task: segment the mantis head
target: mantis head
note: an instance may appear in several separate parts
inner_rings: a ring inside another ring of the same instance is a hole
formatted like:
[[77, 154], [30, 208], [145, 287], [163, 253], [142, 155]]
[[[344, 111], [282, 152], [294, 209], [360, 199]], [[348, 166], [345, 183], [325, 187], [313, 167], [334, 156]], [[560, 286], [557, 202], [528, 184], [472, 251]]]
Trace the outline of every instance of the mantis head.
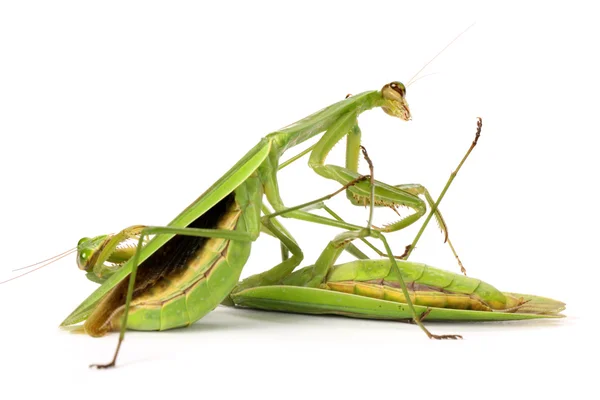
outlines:
[[94, 264], [94, 260], [97, 256], [102, 246], [109, 236], [110, 235], [101, 235], [93, 238], [85, 237], [79, 240], [77, 246], [77, 264], [80, 269], [88, 272], [92, 269]]
[[407, 102], [405, 98], [406, 92], [405, 86], [400, 82], [394, 81], [384, 86], [381, 91], [384, 102], [382, 108], [387, 114], [401, 119], [408, 122], [411, 118], [410, 110]]
[[102, 283], [132, 257], [135, 249], [127, 244], [121, 243], [111, 252], [105, 260], [99, 260], [102, 251], [114, 236], [115, 235], [102, 235], [91, 238], [85, 237], [79, 240], [77, 247], [77, 262], [79, 269], [86, 271], [87, 278], [98, 283]]

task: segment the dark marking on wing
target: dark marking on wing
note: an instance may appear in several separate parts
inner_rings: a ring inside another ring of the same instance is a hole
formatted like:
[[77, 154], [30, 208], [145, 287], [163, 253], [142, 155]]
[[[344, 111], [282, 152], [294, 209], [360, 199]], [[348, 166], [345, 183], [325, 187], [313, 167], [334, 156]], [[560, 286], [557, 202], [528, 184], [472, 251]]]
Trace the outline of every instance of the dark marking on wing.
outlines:
[[[148, 290], [162, 278], [168, 279], [169, 275], [184, 271], [188, 262], [203, 248], [208, 238], [179, 235], [176, 235], [166, 243], [139, 266], [134, 291], [134, 297], [141, 295]], [[100, 302], [94, 311], [86, 321], [85, 326], [85, 331], [92, 336], [101, 336], [109, 330], [109, 323], [117, 309], [125, 304], [128, 287], [129, 279], [125, 278], [114, 287]], [[211, 229], [216, 227], [221, 219], [235, 204], [235, 194], [231, 193], [192, 223], [187, 227]]]
[[[198, 251], [202, 248], [209, 238], [199, 237], [176, 235], [142, 263], [139, 267], [134, 292], [134, 296], [155, 283], [161, 278], [181, 271], [185, 268], [188, 261], [196, 255]], [[191, 223], [188, 227], [210, 229], [216, 227], [222, 216], [226, 214], [235, 201], [235, 195], [231, 193], [197, 219]]]

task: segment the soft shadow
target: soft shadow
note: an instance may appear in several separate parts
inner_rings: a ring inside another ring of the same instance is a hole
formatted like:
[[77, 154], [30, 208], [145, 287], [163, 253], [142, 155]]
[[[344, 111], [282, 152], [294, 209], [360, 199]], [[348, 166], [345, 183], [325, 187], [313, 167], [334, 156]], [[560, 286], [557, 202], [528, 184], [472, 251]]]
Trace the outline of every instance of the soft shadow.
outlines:
[[[174, 332], [183, 333], [187, 331], [191, 333], [216, 331], [217, 330], [257, 330], [272, 329], [274, 325], [285, 325], [304, 324], [302, 325], [315, 324], [322, 325], [332, 318], [338, 317], [333, 315], [314, 315], [250, 309], [227, 307], [219, 307], [219, 308], [195, 323], [188, 327], [172, 330]], [[339, 317], [342, 319], [349, 319], [346, 317]]]

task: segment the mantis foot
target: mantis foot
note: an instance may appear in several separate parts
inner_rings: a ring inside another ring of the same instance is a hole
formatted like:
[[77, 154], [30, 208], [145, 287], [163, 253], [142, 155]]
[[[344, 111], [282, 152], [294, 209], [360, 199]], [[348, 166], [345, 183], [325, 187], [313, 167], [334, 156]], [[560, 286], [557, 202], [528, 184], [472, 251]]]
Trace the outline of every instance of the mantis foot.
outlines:
[[115, 367], [115, 363], [114, 359], [111, 363], [105, 364], [90, 364], [89, 367], [91, 368], [102, 369], [106, 369]]
[[440, 335], [430, 334], [429, 338], [431, 339], [442, 340], [450, 339], [451, 340], [456, 340], [461, 339], [462, 341], [463, 337], [460, 335]]
[[92, 368], [101, 369], [106, 369], [113, 368], [116, 366], [116, 362], [117, 358], [122, 342], [123, 338], [121, 337], [120, 336], [115, 353], [111, 362], [107, 364], [92, 364], [88, 367]]
[[412, 249], [412, 244], [406, 245], [404, 253], [398, 258], [402, 259], [406, 259], [410, 253]]
[[421, 323], [430, 313], [432, 310], [431, 308], [427, 308], [420, 316], [418, 321], [413, 321], [416, 323], [420, 325], [420, 326], [424, 331], [430, 339], [441, 340], [455, 340], [462, 339], [464, 338], [460, 335], [437, 335], [433, 334], [426, 329]]

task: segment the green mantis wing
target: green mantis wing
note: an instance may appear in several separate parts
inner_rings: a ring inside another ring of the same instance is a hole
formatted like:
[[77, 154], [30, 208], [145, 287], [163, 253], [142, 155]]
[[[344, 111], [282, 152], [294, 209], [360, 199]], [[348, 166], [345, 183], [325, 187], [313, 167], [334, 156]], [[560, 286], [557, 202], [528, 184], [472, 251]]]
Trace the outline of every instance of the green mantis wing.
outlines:
[[[227, 195], [232, 192], [242, 183], [261, 165], [268, 155], [271, 149], [271, 141], [263, 139], [205, 192], [172, 221], [168, 226], [183, 228], [210, 209]], [[131, 259], [109, 278], [85, 300], [62, 322], [61, 326], [72, 325], [84, 321], [92, 312], [94, 308], [103, 297], [120, 282], [130, 274], [132, 266]], [[171, 239], [175, 235], [159, 235], [149, 242], [140, 253], [140, 264]]]
[[[313, 288], [279, 285], [252, 288], [235, 294], [235, 304], [244, 307], [284, 312], [311, 314], [330, 314], [369, 319], [402, 320], [408, 320], [412, 318], [412, 314], [406, 304], [345, 293]], [[557, 318], [564, 317], [560, 314], [535, 314], [477, 311], [420, 306], [415, 304], [414, 309], [420, 313], [430, 310], [426, 320], [467, 321], [483, 321], [516, 320], [546, 318]], [[510, 293], [531, 301], [542, 301], [547, 299], [543, 297]]]

